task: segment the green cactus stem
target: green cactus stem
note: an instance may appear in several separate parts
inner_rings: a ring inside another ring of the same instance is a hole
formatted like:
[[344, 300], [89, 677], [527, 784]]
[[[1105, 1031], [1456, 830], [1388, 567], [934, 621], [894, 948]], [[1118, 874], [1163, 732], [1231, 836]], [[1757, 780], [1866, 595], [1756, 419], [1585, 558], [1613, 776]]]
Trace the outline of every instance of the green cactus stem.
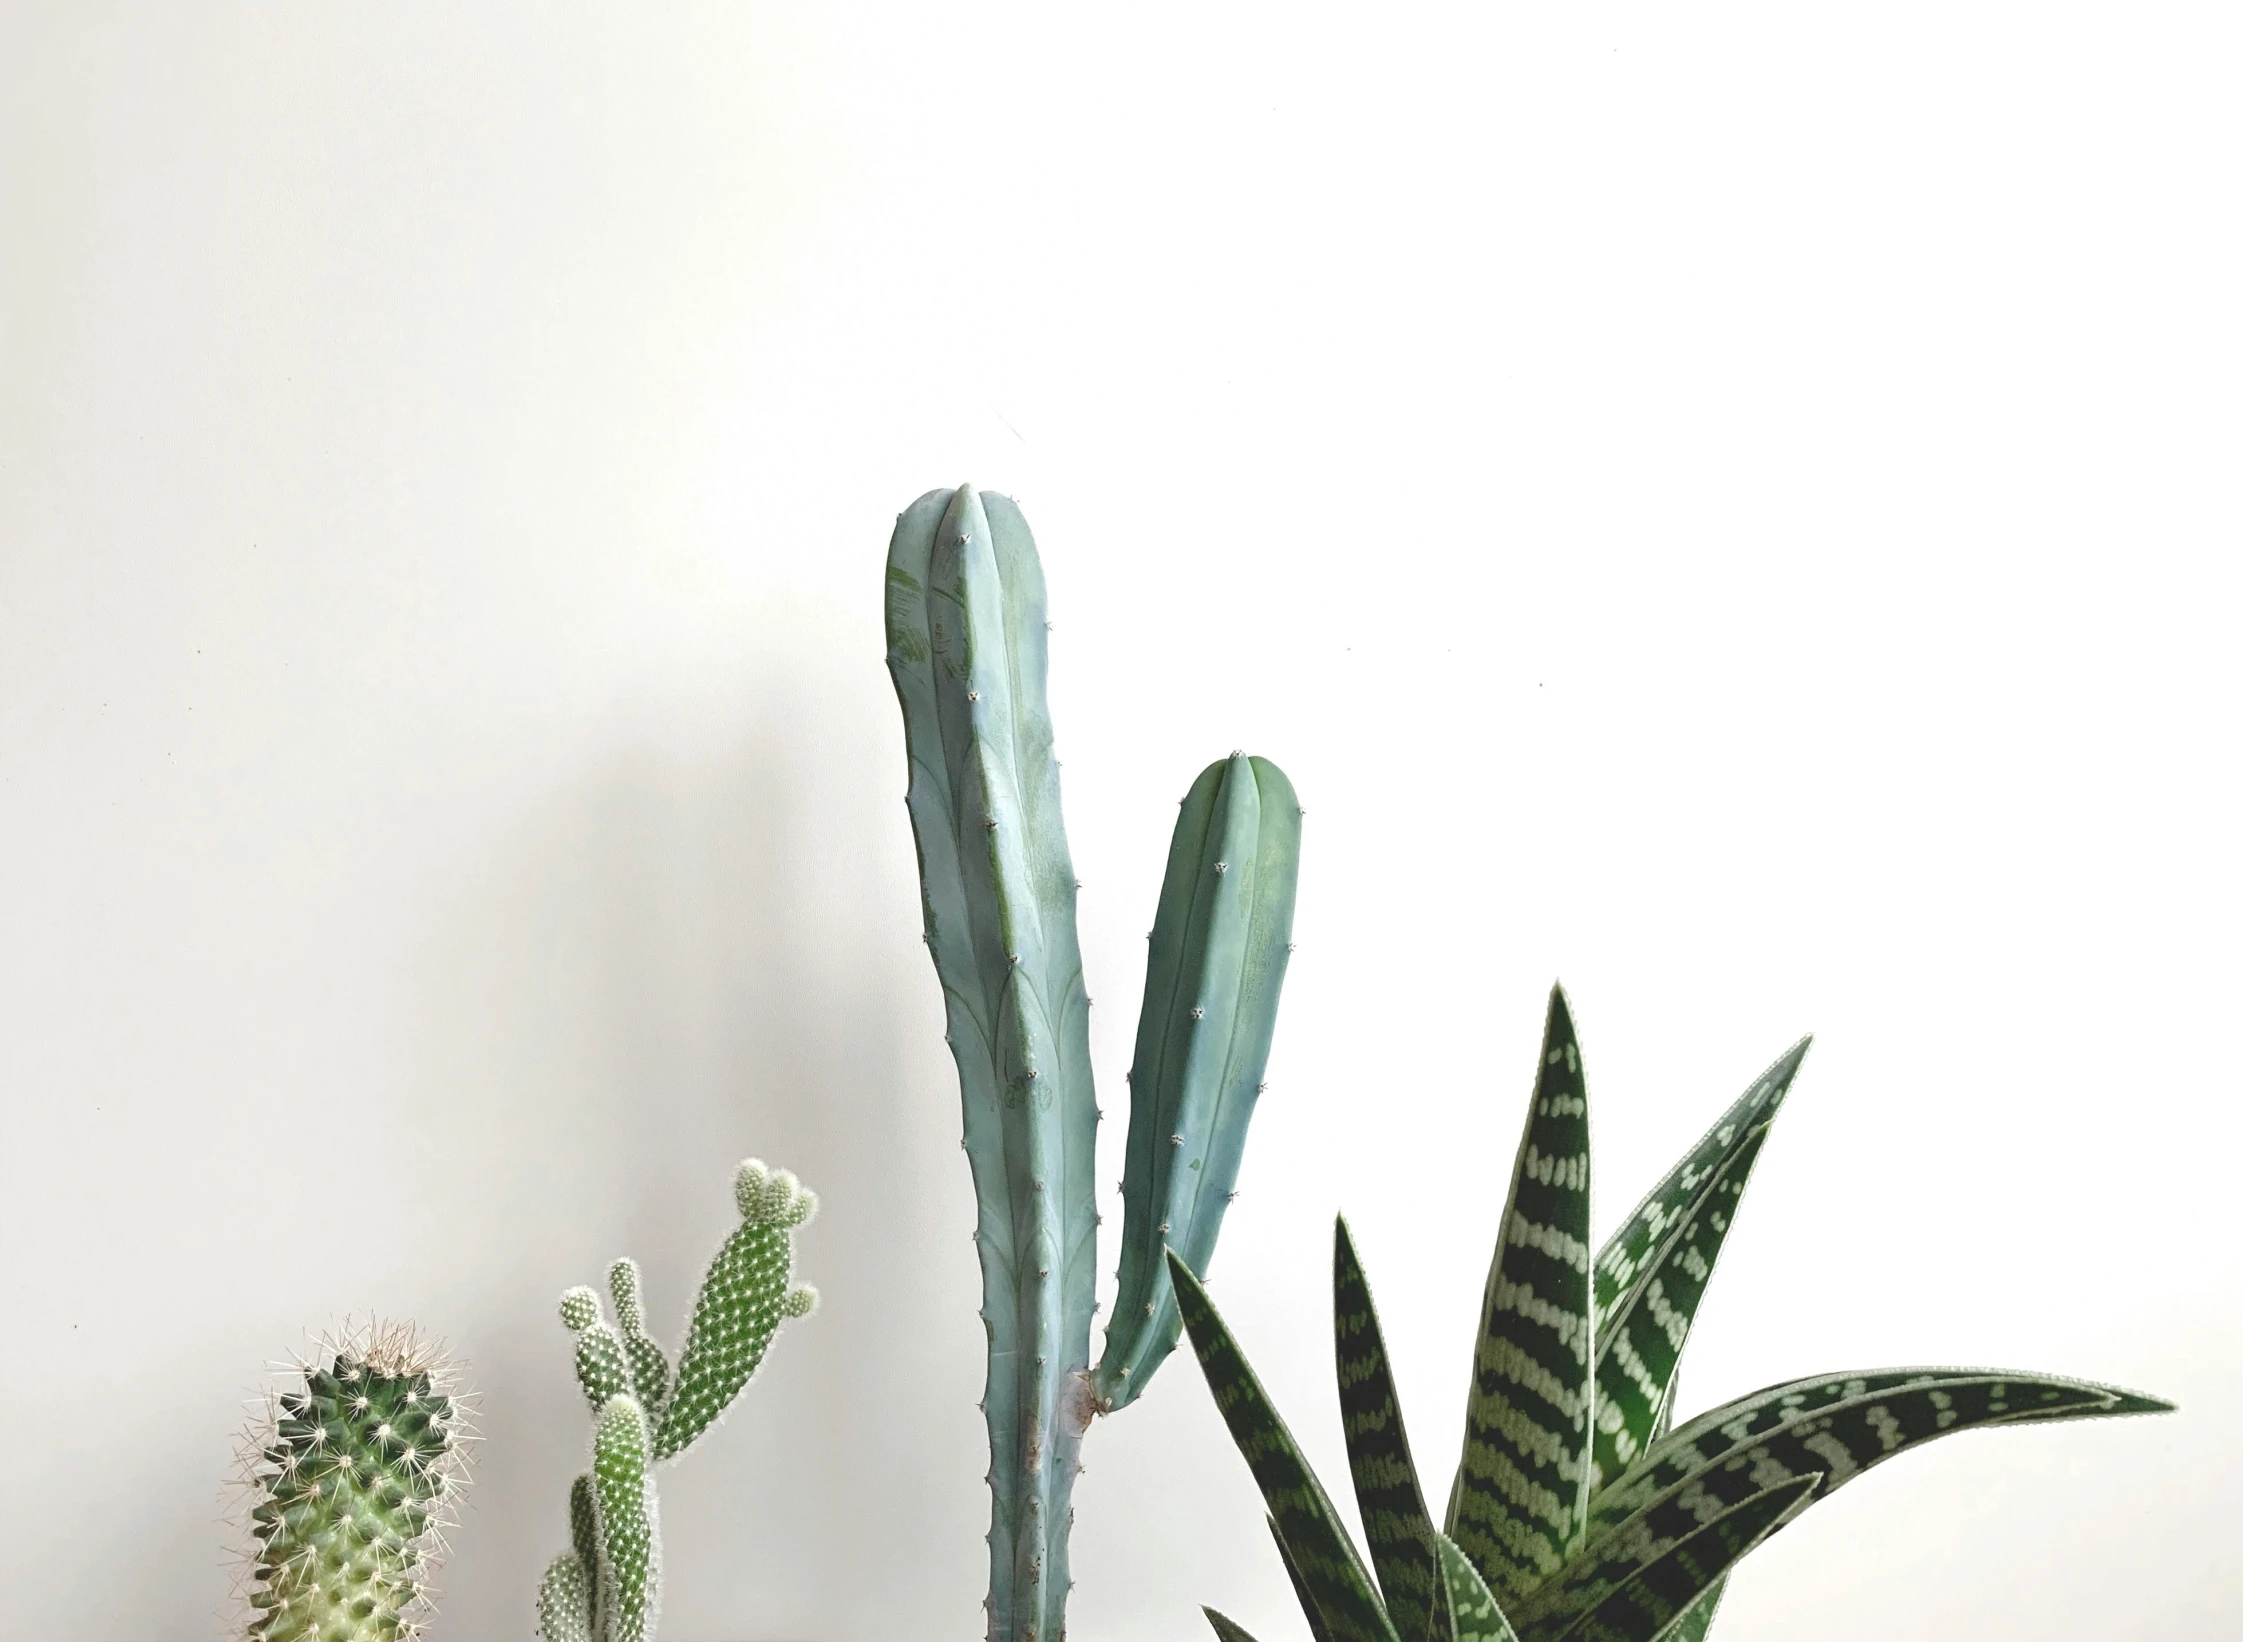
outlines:
[[983, 1400], [991, 1452], [991, 1638], [1057, 1638], [1063, 1630], [1068, 1522], [1080, 1441], [1092, 1410], [1086, 1370], [1096, 1274], [1094, 1179], [1096, 1108], [1087, 1037], [1088, 1003], [1074, 921], [1076, 883], [1061, 819], [1058, 767], [1044, 691], [1046, 627], [1043, 577], [1025, 521], [1009, 500], [965, 488], [925, 495], [899, 519], [888, 561], [889, 664], [906, 722], [911, 778], [908, 800], [920, 857], [926, 937], [944, 988], [949, 1040], [963, 1090], [965, 1140], [976, 1191], [988, 1368]]
[[660, 1409], [666, 1404], [670, 1389], [670, 1364], [664, 1350], [646, 1331], [640, 1290], [641, 1274], [635, 1261], [626, 1256], [611, 1263], [608, 1280], [624, 1350], [629, 1360], [638, 1398], [644, 1408]]
[[463, 1482], [462, 1430], [449, 1368], [437, 1350], [400, 1325], [356, 1332], [319, 1350], [304, 1371], [302, 1386], [277, 1395], [251, 1437], [249, 1526], [255, 1545], [247, 1636], [257, 1642], [397, 1642], [414, 1634], [437, 1551], [440, 1527]]
[[1149, 949], [1147, 980], [1130, 1083], [1130, 1120], [1124, 1186], [1124, 1234], [1114, 1313], [1094, 1381], [1102, 1406], [1118, 1409], [1137, 1397], [1177, 1342], [1181, 1328], [1164, 1254], [1172, 1246], [1195, 1272], [1205, 1275], [1236, 1182], [1249, 1119], [1261, 1089], [1290, 951], [1302, 812], [1288, 778], [1273, 763], [1236, 753], [1204, 769], [1181, 805]]
[[575, 1551], [560, 1554], [550, 1565], [540, 1587], [537, 1612], [539, 1634], [553, 1642], [590, 1642], [593, 1636], [592, 1587], [585, 1565]]
[[991, 1457], [989, 1636], [996, 1642], [1063, 1638], [1072, 1483], [1089, 1419], [1140, 1396], [1179, 1328], [1161, 1252], [1171, 1241], [1203, 1272], [1216, 1238], [1263, 1073], [1289, 943], [1300, 809], [1277, 767], [1239, 754], [1208, 768], [1183, 802], [1156, 918], [1132, 1092], [1120, 1298], [1096, 1382], [1088, 1367], [1097, 1260], [1093, 1168], [1098, 1111], [1088, 1051], [1088, 1006], [1075, 923], [1076, 884], [1062, 820], [1058, 766], [1045, 694], [1047, 625], [1043, 573], [1027, 523], [1011, 500], [967, 486], [925, 494], [898, 518], [885, 570], [888, 663], [904, 719], [926, 941], [942, 986], [975, 1192], [988, 1368], [983, 1400]]
[[671, 1398], [659, 1419], [654, 1458], [671, 1459], [698, 1439], [734, 1400], [758, 1368], [783, 1318], [806, 1316], [817, 1301], [813, 1287], [791, 1284], [792, 1233], [814, 1214], [818, 1199], [785, 1170], [772, 1171], [752, 1158], [741, 1164], [735, 1178], [735, 1198], [743, 1221], [712, 1262], [698, 1296]]
[[657, 1526], [657, 1504], [651, 1469], [654, 1445], [644, 1413], [634, 1398], [618, 1394], [604, 1407], [595, 1426], [593, 1479], [599, 1536], [601, 1609], [600, 1634], [611, 1642], [646, 1642], [654, 1633], [661, 1591], [661, 1548]]
[[545, 1642], [651, 1642], [658, 1617], [662, 1563], [653, 1466], [683, 1452], [721, 1418], [759, 1368], [782, 1320], [806, 1316], [816, 1307], [816, 1290], [792, 1280], [794, 1234], [815, 1212], [818, 1199], [791, 1174], [750, 1158], [735, 1171], [734, 1196], [742, 1221], [713, 1258], [695, 1301], [684, 1349], [675, 1371], [662, 1347], [646, 1332], [641, 1273], [628, 1257], [611, 1263], [608, 1275], [617, 1324], [608, 1323], [592, 1288], [571, 1288], [560, 1299], [561, 1322], [574, 1335], [576, 1376], [595, 1414], [592, 1471], [574, 1479], [569, 1502], [571, 1549], [550, 1563], [538, 1594], [538, 1629]]

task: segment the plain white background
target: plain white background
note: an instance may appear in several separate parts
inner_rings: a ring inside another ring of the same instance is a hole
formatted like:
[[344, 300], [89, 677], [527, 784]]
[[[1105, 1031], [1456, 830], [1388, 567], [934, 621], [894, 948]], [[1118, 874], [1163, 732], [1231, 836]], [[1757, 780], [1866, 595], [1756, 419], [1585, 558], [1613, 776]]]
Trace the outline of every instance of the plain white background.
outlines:
[[[1816, 1369], [1963, 1361], [2093, 1375], [2176, 1397], [2170, 1419], [1975, 1436], [1906, 1458], [1815, 1510], [1735, 1580], [1722, 1639], [2224, 1638], [2243, 1622], [2232, 1477], [2243, 1458], [2243, 1257], [2235, 1240], [2238, 952], [2239, 29], [2227, 7], [2129, 5], [1130, 7], [1092, 18], [977, 5], [104, 5], [0, 4], [0, 1198], [0, 1572], [8, 1634], [66, 1642], [227, 1634], [221, 1490], [242, 1401], [312, 1325], [367, 1311], [416, 1317], [469, 1359], [487, 1433], [434, 1639], [521, 1637], [587, 1432], [552, 1299], [629, 1250], [674, 1331], [748, 1151], [792, 1165], [826, 1196], [802, 1263], [827, 1294], [721, 1431], [666, 1478], [667, 1642], [843, 1642], [978, 1635], [984, 1517], [970, 1196], [917, 903], [877, 584], [891, 516], [922, 489], [969, 480], [1019, 495], [1041, 539], [1054, 602], [1053, 683], [1107, 1099], [1116, 1107], [1172, 804], [1201, 763], [1241, 744], [1286, 765], [1310, 809], [1294, 978], [1215, 1289], [1329, 1480], [1342, 1476], [1324, 1284], [1331, 1213], [1348, 1211], [1379, 1290], [1425, 1469], [1452, 1463], [1477, 1300], [1551, 978], [1566, 980], [1585, 1035], [1606, 1223], [1800, 1030], [1819, 1033], [1692, 1343], [1684, 1410]], [[1137, 1409], [1092, 1433], [1079, 1500], [1075, 1634], [1115, 1642], [1192, 1637], [1210, 1600], [1273, 1642], [1302, 1635], [1247, 1477], [1181, 1359]]]

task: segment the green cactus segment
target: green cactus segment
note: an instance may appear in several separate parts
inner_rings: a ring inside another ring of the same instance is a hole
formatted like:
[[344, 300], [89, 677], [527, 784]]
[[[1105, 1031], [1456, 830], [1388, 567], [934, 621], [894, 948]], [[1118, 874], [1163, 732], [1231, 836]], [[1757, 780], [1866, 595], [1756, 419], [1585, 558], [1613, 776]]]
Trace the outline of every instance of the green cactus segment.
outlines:
[[637, 1382], [622, 1339], [600, 1314], [598, 1298], [591, 1289], [579, 1286], [563, 1293], [559, 1308], [563, 1323], [576, 1335], [575, 1366], [578, 1382], [595, 1416], [617, 1395], [637, 1395]]
[[413, 1634], [412, 1611], [422, 1594], [425, 1549], [449, 1485], [455, 1435], [453, 1403], [434, 1388], [429, 1371], [410, 1364], [384, 1365], [343, 1350], [305, 1375], [304, 1389], [281, 1394], [253, 1476], [260, 1497], [249, 1513], [255, 1544], [248, 1636], [262, 1642], [394, 1642]]
[[2057, 1419], [2163, 1411], [2170, 1405], [2102, 1385], [2030, 1375], [1916, 1368], [1821, 1376], [1774, 1386], [1699, 1416], [1667, 1435], [1593, 1503], [1588, 1540], [1566, 1571], [1534, 1592], [1512, 1615], [1523, 1631], [1544, 1631], [1592, 1608], [1642, 1566], [1698, 1528], [1708, 1512], [1740, 1504], [1765, 1489], [1801, 1478], [1815, 1479], [1807, 1501], [1821, 1498], [1885, 1459], [1942, 1436], [1983, 1426], [2035, 1423]]
[[1290, 782], [1274, 763], [1236, 753], [1205, 768], [1181, 804], [1149, 944], [1147, 975], [1133, 1061], [1121, 1255], [1113, 1318], [1093, 1382], [1102, 1405], [1118, 1409], [1138, 1397], [1176, 1343], [1179, 1326], [1163, 1250], [1173, 1248], [1204, 1278], [1237, 1177], [1249, 1123], [1262, 1086], [1288, 957], [1299, 863], [1301, 810]]
[[1399, 1642], [1371, 1580], [1327, 1495], [1198, 1281], [1173, 1252], [1168, 1259], [1183, 1321], [1217, 1406], [1260, 1489], [1309, 1610], [1320, 1617], [1331, 1642]]
[[652, 1443], [643, 1412], [632, 1397], [618, 1395], [602, 1411], [595, 1427], [593, 1480], [598, 1512], [598, 1539], [602, 1563], [598, 1582], [604, 1606], [598, 1623], [604, 1642], [647, 1642], [655, 1628], [661, 1590], [661, 1556], [651, 1464]]
[[1445, 1580], [1456, 1642], [1518, 1642], [1518, 1638], [1476, 1568], [1451, 1539], [1437, 1532], [1437, 1543], [1441, 1569]]
[[899, 517], [887, 564], [888, 663], [904, 718], [910, 773], [908, 796], [921, 873], [925, 937], [944, 991], [948, 1038], [960, 1077], [966, 1147], [975, 1182], [989, 1370], [983, 1401], [991, 1449], [991, 1633], [998, 1640], [1063, 1634], [1071, 1489], [1091, 1402], [1085, 1380], [1096, 1279], [1095, 1143], [1097, 1110], [1090, 1066], [1086, 998], [1075, 926], [1076, 885], [1061, 817], [1059, 776], [1045, 694], [1046, 624], [1043, 576], [1027, 524], [1011, 501], [966, 487], [929, 493]]
[[1354, 1486], [1367, 1544], [1388, 1615], [1397, 1634], [1408, 1642], [1456, 1642], [1436, 1531], [1426, 1507], [1391, 1374], [1374, 1302], [1343, 1217], [1335, 1222], [1334, 1257], [1335, 1358], [1343, 1427]]
[[1213, 1608], [1203, 1606], [1202, 1611], [1221, 1642], [1255, 1642], [1254, 1638], [1241, 1626]]
[[601, 1581], [601, 1562], [595, 1480], [589, 1472], [573, 1478], [569, 1497], [570, 1529], [573, 1553], [584, 1571], [586, 1609], [596, 1632], [605, 1599]]
[[1671, 1221], [1666, 1234], [1639, 1268], [1637, 1279], [1596, 1325], [1596, 1372], [1595, 1485], [1600, 1488], [1621, 1473], [1648, 1448], [1698, 1309], [1768, 1129], [1765, 1123], [1743, 1132], [1730, 1154], [1705, 1178], [1692, 1201]]
[[1557, 1571], [1581, 1534], [1587, 1509], [1591, 1438], [1590, 1158], [1586, 1090], [1574, 1028], [1562, 989], [1552, 988], [1538, 1075], [1484, 1294], [1462, 1461], [1450, 1503], [1447, 1530], [1505, 1604]]
[[589, 1600], [590, 1588], [584, 1564], [573, 1551], [560, 1554], [549, 1566], [539, 1588], [537, 1607], [539, 1636], [546, 1642], [593, 1642], [592, 1613]]
[[782, 1319], [806, 1312], [812, 1291], [791, 1287], [792, 1233], [815, 1212], [816, 1198], [789, 1173], [750, 1159], [741, 1165], [735, 1179], [735, 1198], [744, 1219], [713, 1259], [697, 1297], [670, 1402], [662, 1414], [653, 1450], [656, 1460], [680, 1454], [716, 1421], [756, 1372]]
[[618, 1331], [633, 1374], [636, 1398], [658, 1424], [669, 1394], [672, 1372], [666, 1353], [646, 1330], [640, 1271], [635, 1261], [625, 1257], [614, 1261], [609, 1268], [610, 1293], [615, 1303]]
[[1559, 1625], [1528, 1626], [1528, 1642], [1657, 1642], [1672, 1637], [1697, 1602], [1716, 1587], [1739, 1560], [1808, 1506], [1821, 1479], [1811, 1474], [1755, 1492], [1713, 1515], [1637, 1566], [1592, 1607]]

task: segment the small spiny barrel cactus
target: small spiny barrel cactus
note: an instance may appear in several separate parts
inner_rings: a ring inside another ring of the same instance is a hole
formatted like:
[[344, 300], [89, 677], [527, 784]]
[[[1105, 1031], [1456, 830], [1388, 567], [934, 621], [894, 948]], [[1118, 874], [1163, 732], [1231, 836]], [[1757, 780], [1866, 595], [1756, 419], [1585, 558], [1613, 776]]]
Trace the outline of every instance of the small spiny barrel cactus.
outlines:
[[394, 1642], [415, 1635], [440, 1543], [439, 1532], [464, 1480], [458, 1393], [442, 1353], [405, 1326], [358, 1330], [323, 1345], [303, 1367], [302, 1386], [273, 1396], [245, 1448], [251, 1504], [250, 1618], [245, 1635], [257, 1642]]

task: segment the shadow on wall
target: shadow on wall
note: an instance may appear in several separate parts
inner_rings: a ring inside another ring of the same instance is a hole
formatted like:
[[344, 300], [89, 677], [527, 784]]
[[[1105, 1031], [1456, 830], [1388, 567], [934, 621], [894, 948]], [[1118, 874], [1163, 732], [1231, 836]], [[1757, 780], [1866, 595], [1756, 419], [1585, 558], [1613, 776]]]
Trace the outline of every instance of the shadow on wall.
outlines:
[[775, 713], [732, 745], [692, 752], [639, 736], [539, 806], [447, 901], [424, 971], [429, 1062], [415, 1083], [447, 1156], [435, 1220], [450, 1239], [426, 1311], [458, 1341], [482, 1393], [484, 1441], [436, 1635], [525, 1634], [537, 1574], [565, 1542], [565, 1489], [585, 1461], [590, 1431], [554, 1299], [628, 1252], [646, 1269], [650, 1327], [674, 1351], [705, 1263], [733, 1224], [730, 1171], [747, 1154], [793, 1168], [824, 1200], [800, 1244], [799, 1274], [822, 1289], [818, 1315], [785, 1329], [762, 1373], [717, 1433], [660, 1478], [668, 1570], [664, 1632], [680, 1638], [862, 1635], [923, 1613], [975, 1614], [980, 1553], [977, 1290], [953, 1098], [919, 1099], [906, 1072], [932, 1058], [904, 1048], [915, 1029], [939, 1043], [939, 1015], [923, 961], [909, 835], [882, 745], [837, 758], [829, 735], [813, 749], [773, 725], [805, 722]]

